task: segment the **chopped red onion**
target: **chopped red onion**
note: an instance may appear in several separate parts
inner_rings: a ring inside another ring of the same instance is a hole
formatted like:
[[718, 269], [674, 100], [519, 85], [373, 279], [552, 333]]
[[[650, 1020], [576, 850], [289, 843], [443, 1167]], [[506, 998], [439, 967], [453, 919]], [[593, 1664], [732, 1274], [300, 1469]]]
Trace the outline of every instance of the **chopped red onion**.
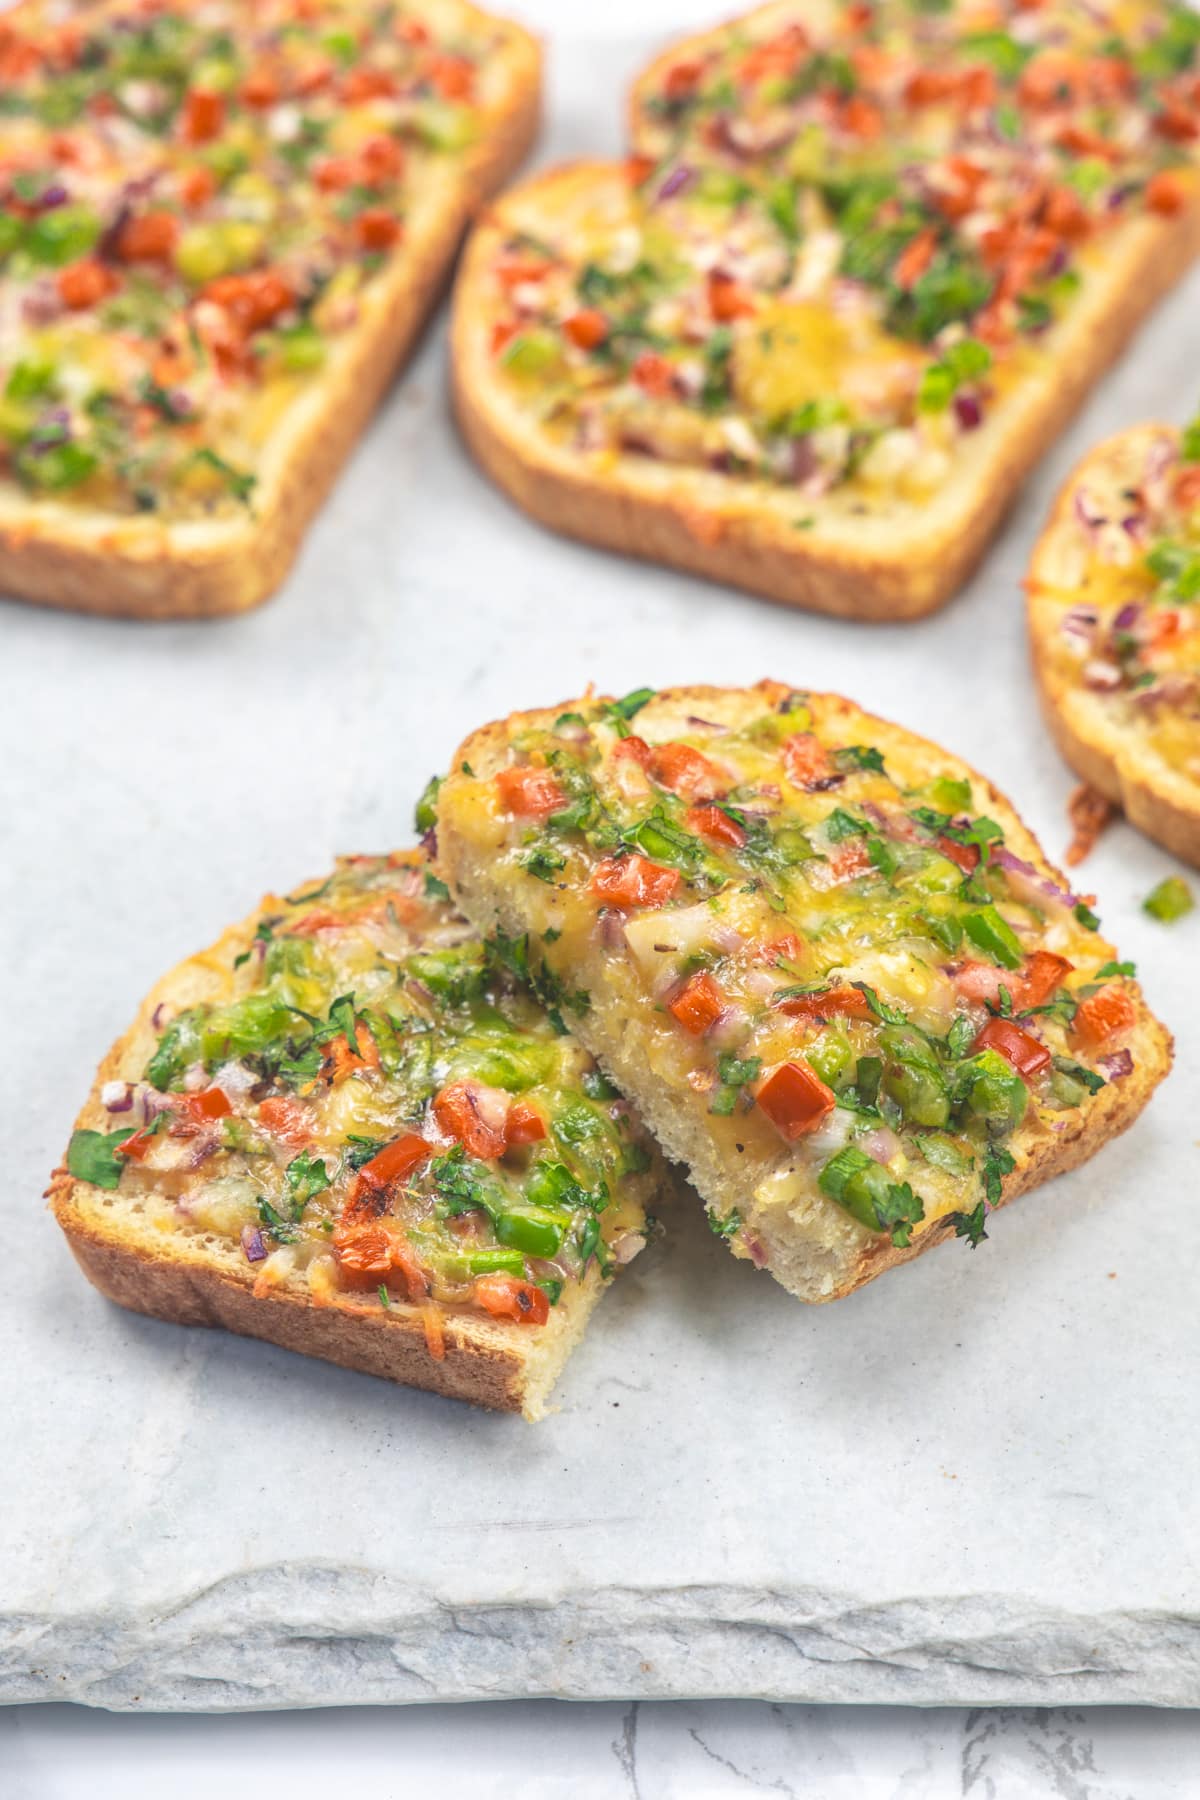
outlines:
[[42, 211], [54, 209], [66, 203], [69, 197], [67, 188], [60, 183], [54, 183], [45, 189], [36, 203], [38, 210]]
[[1122, 682], [1121, 670], [1117, 665], [1094, 657], [1085, 664], [1082, 673], [1085, 686], [1094, 691], [1101, 692], [1112, 692], [1119, 688]]
[[22, 319], [27, 324], [35, 327], [48, 324], [59, 318], [65, 309], [63, 301], [55, 283], [39, 279], [24, 295], [21, 302]]
[[1166, 506], [1169, 498], [1167, 478], [1177, 458], [1177, 446], [1174, 439], [1164, 434], [1154, 439], [1148, 449], [1142, 483], [1143, 496], [1150, 511], [1159, 512]]
[[1098, 1064], [1109, 1081], [1119, 1081], [1131, 1074], [1133, 1069], [1133, 1058], [1129, 1048], [1097, 1058]]
[[968, 431], [978, 428], [982, 424], [983, 410], [979, 398], [975, 395], [959, 393], [954, 400], [954, 411], [961, 429]]
[[257, 1227], [246, 1225], [242, 1227], [241, 1240], [243, 1250], [248, 1262], [255, 1263], [265, 1260], [269, 1253], [261, 1230]]
[[243, 1063], [236, 1061], [228, 1061], [220, 1066], [213, 1075], [212, 1084], [220, 1088], [229, 1098], [238, 1098], [249, 1094], [259, 1083], [260, 1077]]
[[1095, 611], [1081, 607], [1074, 607], [1065, 614], [1061, 622], [1061, 629], [1066, 635], [1083, 639], [1089, 639], [1098, 621], [1098, 615]]
[[741, 1243], [747, 1252], [750, 1259], [759, 1268], [766, 1267], [769, 1259], [767, 1250], [760, 1239], [743, 1226], [738, 1234]]
[[611, 907], [600, 911], [595, 928], [596, 939], [604, 948], [612, 950], [619, 949], [624, 941], [624, 921], [621, 912]]
[[900, 1147], [900, 1140], [890, 1128], [883, 1127], [865, 1134], [859, 1141], [862, 1149], [875, 1161], [884, 1165], [889, 1163]]
[[660, 188], [657, 196], [659, 200], [667, 200], [684, 191], [693, 181], [693, 170], [686, 165], [680, 165], [669, 175]]
[[1083, 487], [1076, 491], [1074, 499], [1074, 510], [1077, 517], [1089, 533], [1094, 533], [1108, 522], [1105, 514], [1100, 511], [1095, 501]]
[[197, 1060], [190, 1064], [185, 1071], [182, 1080], [182, 1086], [185, 1092], [197, 1092], [208, 1085], [208, 1078], [206, 1069], [203, 1061]]
[[1079, 903], [1079, 898], [1050, 879], [1041, 875], [1033, 865], [1001, 846], [991, 852], [991, 862], [1005, 870], [1015, 893], [1035, 896], [1039, 904], [1047, 899], [1070, 909]]
[[127, 1082], [115, 1080], [104, 1083], [100, 1092], [101, 1103], [109, 1113], [122, 1113], [132, 1109], [133, 1101], [133, 1086]]
[[162, 1002], [157, 1005], [152, 1014], [151, 1019], [152, 1028], [157, 1031], [162, 1029], [164, 1013], [166, 1009], [166, 1003]]
[[1114, 629], [1118, 631], [1129, 631], [1139, 619], [1142, 610], [1140, 606], [1132, 602], [1123, 606], [1118, 612], [1114, 620]]

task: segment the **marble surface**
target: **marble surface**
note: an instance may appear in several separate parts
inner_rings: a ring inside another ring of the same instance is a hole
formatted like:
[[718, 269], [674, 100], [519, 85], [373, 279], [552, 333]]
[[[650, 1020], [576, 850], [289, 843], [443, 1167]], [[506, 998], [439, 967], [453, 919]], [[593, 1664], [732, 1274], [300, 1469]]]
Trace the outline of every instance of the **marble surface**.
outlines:
[[60, 1705], [0, 1710], [0, 1773], [5, 1800], [79, 1800], [211, 1800], [215, 1781], [233, 1796], [286, 1793], [290, 1800], [325, 1800], [352, 1769], [355, 1788], [381, 1800], [404, 1800], [434, 1790], [461, 1800], [494, 1800], [499, 1793], [520, 1793], [524, 1800], [746, 1800], [761, 1793], [782, 1800], [1193, 1800], [1200, 1787], [1200, 1714], [1127, 1709], [971, 1710], [766, 1705], [750, 1702], [606, 1705], [543, 1702], [201, 1718], [114, 1716]]
[[[1168, 932], [1139, 913], [1139, 899], [1174, 865], [1123, 825], [1110, 831], [1085, 871], [1109, 926], [1178, 1036], [1181, 1068], [1141, 1124], [1089, 1167], [1000, 1216], [980, 1252], [956, 1245], [830, 1309], [806, 1310], [725, 1252], [689, 1210], [616, 1287], [560, 1387], [560, 1413], [535, 1429], [217, 1334], [189, 1333], [114, 1310], [83, 1284], [38, 1197], [99, 1056], [154, 978], [269, 889], [318, 873], [335, 851], [403, 843], [423, 780], [479, 720], [575, 692], [588, 678], [620, 692], [645, 682], [782, 679], [841, 690], [947, 743], [1006, 788], [1053, 851], [1063, 847], [1069, 779], [1037, 718], [1028, 685], [1017, 582], [1049, 498], [1077, 455], [1103, 432], [1150, 415], [1185, 416], [1177, 369], [1200, 366], [1200, 283], [1172, 299], [1032, 481], [980, 576], [949, 611], [914, 629], [840, 627], [558, 541], [520, 520], [465, 460], [445, 413], [440, 329], [373, 428], [278, 600], [236, 622], [154, 629], [6, 606], [0, 639], [0, 799], [11, 875], [0, 896], [11, 1051], [4, 1222], [20, 1279], [0, 1315], [6, 1386], [0, 1541], [0, 1698], [196, 1710], [546, 1695], [595, 1700], [727, 1696], [792, 1701], [1191, 1706], [1200, 1702], [1200, 1402], [1196, 1381], [1195, 1070], [1200, 1059], [1200, 914]], [[612, 141], [611, 95], [645, 44], [560, 45], [548, 155]]]

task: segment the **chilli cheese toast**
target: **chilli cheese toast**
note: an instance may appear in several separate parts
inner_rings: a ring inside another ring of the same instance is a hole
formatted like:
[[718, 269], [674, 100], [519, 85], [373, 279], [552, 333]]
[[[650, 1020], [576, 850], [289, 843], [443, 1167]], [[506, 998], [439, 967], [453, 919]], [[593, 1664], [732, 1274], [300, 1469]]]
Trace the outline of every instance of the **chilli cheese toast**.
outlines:
[[529, 512], [552, 527], [821, 611], [862, 618], [916, 617], [946, 600], [974, 563], [1023, 475], [1139, 321], [1200, 248], [1200, 17], [1180, 5], [1001, 0], [781, 1], [670, 49], [638, 81], [632, 106], [632, 157], [624, 164], [583, 163], [542, 174], [506, 193], [475, 233], [457, 285], [453, 345], [457, 406], [467, 438], [486, 469]]
[[268, 896], [258, 911], [160, 982], [102, 1066], [49, 1195], [84, 1273], [120, 1305], [183, 1323], [219, 1325], [371, 1373], [535, 1419], [609, 1277], [645, 1245], [648, 1205], [665, 1178], [659, 1156], [587, 1054], [453, 911], [422, 854], [343, 859], [326, 882], [288, 898]]
[[518, 163], [535, 130], [539, 97], [539, 52], [527, 34], [461, 0], [118, 0], [69, 8], [28, 0], [0, 16], [0, 592], [91, 611], [159, 616], [222, 613], [254, 605], [282, 581], [307, 525], [425, 318], [473, 208]]
[[1033, 557], [1028, 586], [1028, 612], [1035, 669], [1048, 723], [1067, 760], [1089, 783], [1124, 810], [1133, 823], [1193, 864], [1200, 866], [1200, 429], [1200, 422], [1182, 432], [1167, 426], [1143, 426], [1112, 438], [1090, 453], [1066, 484]]
[[481, 931], [499, 933], [558, 996], [574, 1031], [637, 1107], [667, 1153], [687, 1165], [717, 1233], [805, 1301], [834, 1299], [954, 1232], [978, 1243], [988, 1210], [1085, 1159], [1134, 1120], [1170, 1066], [1171, 1044], [1083, 900], [1069, 893], [1007, 801], [979, 776], [935, 746], [842, 700], [765, 682], [746, 690], [694, 688], [573, 702], [485, 727], [463, 743], [438, 798], [439, 862], [461, 906]]

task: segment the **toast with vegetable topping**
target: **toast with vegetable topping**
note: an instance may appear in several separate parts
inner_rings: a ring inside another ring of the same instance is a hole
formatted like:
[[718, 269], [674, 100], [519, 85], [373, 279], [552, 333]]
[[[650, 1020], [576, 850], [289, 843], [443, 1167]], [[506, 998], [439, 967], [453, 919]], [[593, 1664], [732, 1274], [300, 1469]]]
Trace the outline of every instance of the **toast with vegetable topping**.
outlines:
[[1067, 481], [1033, 557], [1028, 586], [1028, 614], [1035, 671], [1048, 723], [1066, 759], [1094, 788], [1124, 810], [1131, 822], [1186, 860], [1200, 867], [1200, 421], [1183, 431], [1153, 424], [1125, 432], [1093, 450]]
[[1090, 1156], [1137, 1117], [1170, 1065], [1171, 1041], [1099, 928], [1088, 899], [1071, 893], [1005, 798], [945, 751], [836, 697], [797, 691], [770, 680], [750, 689], [690, 688], [575, 701], [489, 726], [465, 740], [437, 797], [439, 864], [465, 914], [531, 976], [634, 1104], [668, 1155], [687, 1165], [715, 1231], [805, 1301], [833, 1300], [952, 1234], [978, 1244], [991, 1209]]
[[1200, 247], [1200, 17], [1183, 6], [952, 1], [884, 0], [874, 5], [785, 0], [676, 46], [650, 66], [633, 93], [631, 157], [623, 164], [586, 163], [542, 174], [503, 195], [473, 236], [457, 285], [453, 331], [454, 392], [465, 436], [487, 472], [536, 519], [565, 532], [826, 613], [878, 620], [927, 614], [962, 584], [1027, 471], [1158, 297], [1180, 276]]
[[527, 33], [460, 0], [112, 0], [71, 9], [26, 0], [0, 19], [0, 593], [94, 612], [190, 617], [241, 610], [265, 598], [285, 577], [303, 533], [427, 316], [473, 209], [521, 160], [537, 126], [539, 50]]
[[661, 1161], [624, 1102], [554, 1015], [540, 1008], [506, 959], [485, 947], [452, 908], [421, 853], [343, 860], [320, 885], [284, 898], [269, 895], [254, 914], [166, 978], [147, 998], [134, 1025], [105, 1058], [49, 1195], [83, 1272], [118, 1304], [181, 1323], [217, 1325], [387, 1378], [535, 1419], [610, 1277], [646, 1244], [647, 1208], [666, 1181]]

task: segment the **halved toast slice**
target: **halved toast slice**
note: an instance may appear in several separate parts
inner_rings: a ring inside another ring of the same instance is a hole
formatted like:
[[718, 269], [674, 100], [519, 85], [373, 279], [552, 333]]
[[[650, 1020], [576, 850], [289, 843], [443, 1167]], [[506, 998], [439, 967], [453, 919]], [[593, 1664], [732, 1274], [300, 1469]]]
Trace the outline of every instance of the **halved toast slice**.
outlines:
[[4, 128], [0, 177], [0, 592], [87, 611], [152, 617], [205, 616], [254, 606], [283, 581], [306, 528], [426, 319], [472, 212], [521, 160], [537, 128], [540, 52], [527, 33], [460, 0], [348, 0], [170, 3], [138, 11], [117, 0], [73, 10], [28, 0], [0, 20]]
[[1149, 309], [1200, 249], [1200, 203], [1190, 85], [1200, 73], [1200, 35], [1185, 10], [1150, 4], [1117, 12], [1066, 4], [992, 6], [985, 29], [977, 6], [834, 5], [784, 0], [670, 49], [636, 85], [630, 162], [578, 164], [537, 176], [504, 194], [473, 235], [457, 284], [453, 331], [453, 388], [464, 435], [485, 469], [525, 510], [552, 528], [822, 612], [870, 620], [917, 617], [940, 605], [965, 579], [1027, 471]]
[[1200, 494], [1200, 432], [1148, 424], [1115, 436], [1093, 450], [1069, 477], [1034, 552], [1028, 580], [1028, 617], [1035, 674], [1048, 724], [1067, 761], [1093, 787], [1123, 809], [1131, 822], [1186, 860], [1200, 867]]
[[327, 881], [291, 897], [268, 896], [254, 914], [163, 979], [103, 1063], [48, 1196], [83, 1270], [101, 1291], [121, 1305], [180, 1323], [217, 1325], [400, 1382], [536, 1419], [609, 1277], [645, 1245], [648, 1206], [666, 1182], [658, 1154], [589, 1058], [457, 917], [420, 852], [342, 860]]
[[576, 1034], [632, 1100], [668, 1154], [687, 1166], [717, 1232], [805, 1301], [833, 1300], [953, 1233], [979, 1241], [988, 1209], [1087, 1159], [1135, 1119], [1170, 1066], [1171, 1041], [1101, 936], [1086, 902], [1071, 894], [1005, 798], [954, 756], [842, 699], [765, 682], [749, 689], [683, 688], [613, 700], [588, 697], [486, 726], [463, 743], [438, 798], [439, 862], [460, 905], [480, 930], [516, 944], [544, 991], [555, 993]]

